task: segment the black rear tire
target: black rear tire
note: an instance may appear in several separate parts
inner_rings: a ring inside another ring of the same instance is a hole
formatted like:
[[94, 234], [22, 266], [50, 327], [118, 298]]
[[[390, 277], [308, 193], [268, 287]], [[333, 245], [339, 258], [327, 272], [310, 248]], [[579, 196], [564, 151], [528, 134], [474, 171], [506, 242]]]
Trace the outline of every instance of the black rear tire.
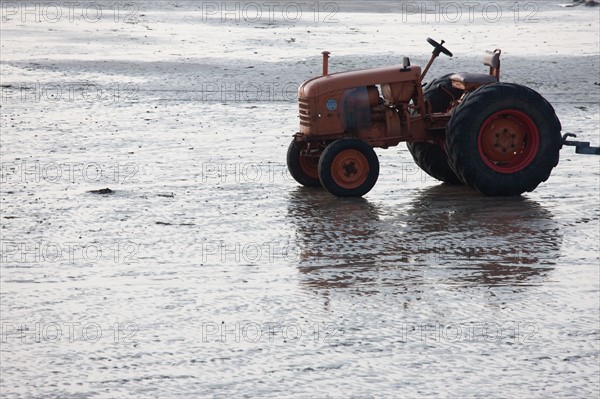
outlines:
[[469, 95], [453, 110], [451, 119], [447, 126], [446, 146], [451, 164], [457, 175], [469, 186], [483, 193], [490, 195], [514, 196], [532, 191], [541, 183], [547, 180], [552, 170], [558, 163], [562, 139], [560, 133], [561, 125], [552, 106], [537, 92], [524, 86], [508, 83], [498, 83], [480, 87]]
[[[407, 141], [407, 147], [413, 157], [416, 164], [429, 175], [440, 181], [450, 184], [461, 184], [461, 181], [450, 165], [442, 143], [418, 142], [411, 143]], [[462, 90], [452, 87], [450, 78], [451, 74], [448, 74], [434, 80], [425, 86], [423, 95], [426, 105], [429, 103], [431, 107], [427, 112], [445, 112], [450, 106], [452, 101], [460, 98], [464, 94]]]

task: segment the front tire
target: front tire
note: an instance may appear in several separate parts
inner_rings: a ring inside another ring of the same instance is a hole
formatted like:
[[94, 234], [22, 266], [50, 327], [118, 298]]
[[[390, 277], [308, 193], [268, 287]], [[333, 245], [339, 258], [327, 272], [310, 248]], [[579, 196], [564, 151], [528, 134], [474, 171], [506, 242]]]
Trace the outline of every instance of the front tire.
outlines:
[[293, 140], [288, 147], [287, 158], [287, 163], [288, 169], [292, 177], [299, 183], [305, 186], [314, 187], [319, 187], [321, 184], [318, 175], [318, 158], [302, 155], [302, 151], [306, 149], [307, 143], [303, 143]]
[[370, 191], [377, 181], [379, 174], [379, 163], [377, 155], [374, 151], [368, 144], [361, 140], [344, 138], [335, 141], [325, 148], [320, 158], [318, 168], [319, 178], [324, 188], [333, 195], [340, 197], [361, 197]]
[[498, 83], [480, 87], [465, 98], [461, 104], [454, 109], [447, 129], [446, 144], [451, 166], [460, 178], [469, 186], [488, 195], [513, 196], [532, 191], [541, 183], [547, 180], [552, 170], [558, 163], [561, 144], [561, 126], [553, 108], [540, 94], [524, 86], [507, 83]]

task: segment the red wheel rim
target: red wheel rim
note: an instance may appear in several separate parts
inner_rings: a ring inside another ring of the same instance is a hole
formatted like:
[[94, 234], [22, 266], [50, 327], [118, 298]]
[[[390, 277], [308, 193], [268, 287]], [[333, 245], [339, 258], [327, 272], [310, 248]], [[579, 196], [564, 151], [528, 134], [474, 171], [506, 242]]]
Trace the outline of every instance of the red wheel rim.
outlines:
[[318, 179], [318, 166], [319, 158], [317, 157], [306, 156], [300, 155], [299, 158], [299, 165], [302, 170], [307, 176], [311, 178]]
[[332, 178], [337, 185], [345, 189], [354, 189], [360, 187], [367, 180], [369, 173], [369, 164], [365, 155], [358, 150], [348, 149], [337, 154], [333, 160], [331, 168]]
[[497, 112], [486, 119], [480, 130], [478, 138], [478, 148], [481, 158], [488, 167], [500, 173], [514, 173], [522, 170], [532, 163], [538, 151], [540, 141], [538, 128], [530, 117], [522, 111], [510, 109]]

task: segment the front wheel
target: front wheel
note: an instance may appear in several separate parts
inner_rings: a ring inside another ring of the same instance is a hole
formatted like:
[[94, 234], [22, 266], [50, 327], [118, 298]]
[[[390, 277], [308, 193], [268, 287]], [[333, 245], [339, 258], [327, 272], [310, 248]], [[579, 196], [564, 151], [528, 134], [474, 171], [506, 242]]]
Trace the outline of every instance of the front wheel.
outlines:
[[455, 108], [447, 128], [446, 145], [451, 166], [464, 183], [481, 192], [490, 195], [516, 195], [532, 191], [542, 182], [547, 180], [552, 170], [558, 163], [561, 144], [561, 126], [553, 108], [542, 96], [533, 90], [520, 85], [504, 83], [483, 86], [467, 96], [460, 105]]
[[288, 148], [287, 157], [287, 163], [288, 169], [292, 177], [299, 183], [305, 186], [314, 187], [318, 187], [321, 185], [319, 180], [317, 168], [318, 166], [318, 157], [314, 157], [305, 155], [303, 153], [308, 144], [299, 142], [293, 139]]
[[340, 197], [361, 197], [370, 191], [377, 181], [379, 174], [379, 163], [377, 155], [371, 147], [366, 143], [358, 139], [350, 139], [346, 138], [337, 140], [330, 144], [323, 152], [320, 158], [318, 168], [319, 178], [324, 188], [333, 195]]

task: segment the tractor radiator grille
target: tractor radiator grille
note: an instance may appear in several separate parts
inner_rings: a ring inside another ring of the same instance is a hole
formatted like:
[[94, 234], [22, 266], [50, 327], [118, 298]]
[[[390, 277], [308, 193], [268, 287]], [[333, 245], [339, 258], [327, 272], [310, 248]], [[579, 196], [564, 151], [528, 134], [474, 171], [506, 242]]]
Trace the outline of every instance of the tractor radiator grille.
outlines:
[[299, 109], [300, 125], [306, 126], [310, 126], [310, 113], [309, 100], [304, 99], [300, 98], [299, 101]]

